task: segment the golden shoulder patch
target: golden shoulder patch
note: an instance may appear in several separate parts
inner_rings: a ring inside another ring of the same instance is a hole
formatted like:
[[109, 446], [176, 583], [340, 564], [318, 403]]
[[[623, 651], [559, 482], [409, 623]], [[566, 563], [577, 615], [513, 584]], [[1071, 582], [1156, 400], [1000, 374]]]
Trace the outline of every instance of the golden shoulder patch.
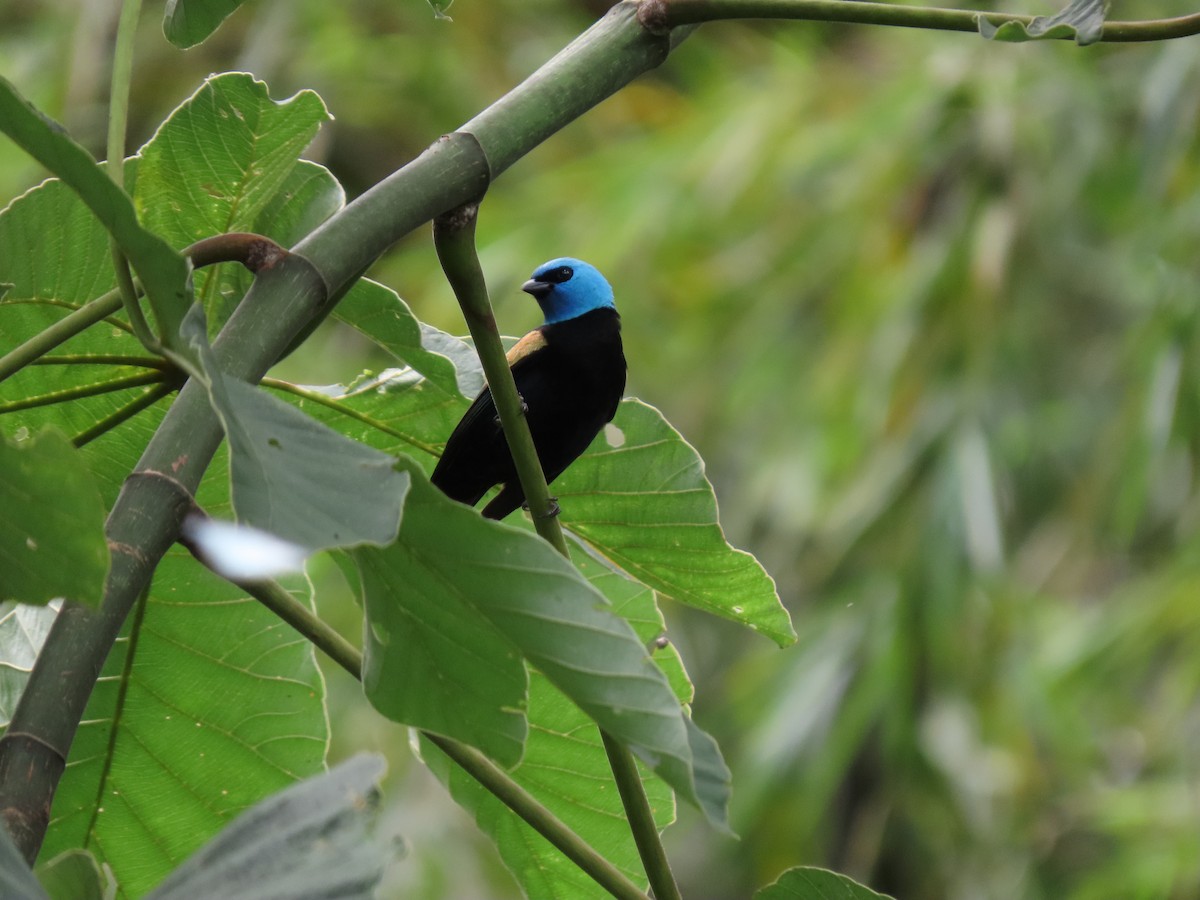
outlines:
[[534, 330], [524, 336], [507, 352], [506, 357], [510, 368], [521, 359], [546, 346], [547, 342], [541, 330]]

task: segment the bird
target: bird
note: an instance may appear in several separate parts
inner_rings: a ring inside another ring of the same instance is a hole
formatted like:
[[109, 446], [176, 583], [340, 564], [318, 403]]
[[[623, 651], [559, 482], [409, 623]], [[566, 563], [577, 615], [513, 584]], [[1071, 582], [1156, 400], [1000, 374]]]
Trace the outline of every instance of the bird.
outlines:
[[[625, 388], [627, 368], [612, 287], [596, 267], [573, 257], [559, 257], [540, 265], [521, 289], [535, 298], [544, 314], [544, 323], [520, 339], [506, 354], [547, 482], [553, 482], [589, 445], [601, 429], [613, 419]], [[431, 476], [432, 483], [450, 498], [474, 507], [493, 486], [502, 485], [501, 491], [483, 508], [483, 517], [500, 520], [524, 504], [525, 498], [499, 419], [490, 388], [484, 388], [455, 427]]]

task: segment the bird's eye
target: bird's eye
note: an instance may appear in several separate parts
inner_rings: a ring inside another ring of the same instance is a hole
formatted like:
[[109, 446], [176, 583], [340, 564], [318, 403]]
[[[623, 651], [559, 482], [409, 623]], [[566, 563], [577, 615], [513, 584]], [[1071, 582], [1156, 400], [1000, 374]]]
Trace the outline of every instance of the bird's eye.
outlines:
[[563, 283], [570, 279], [573, 275], [573, 269], [568, 266], [562, 266], [551, 271], [542, 276], [540, 280], [551, 283], [558, 284]]

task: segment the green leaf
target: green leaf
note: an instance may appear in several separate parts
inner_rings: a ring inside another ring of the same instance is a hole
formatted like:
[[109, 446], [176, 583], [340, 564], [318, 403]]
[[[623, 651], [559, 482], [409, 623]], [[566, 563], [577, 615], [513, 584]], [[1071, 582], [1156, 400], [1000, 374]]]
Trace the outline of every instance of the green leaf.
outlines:
[[48, 896], [36, 879], [32, 871], [15, 845], [6, 828], [0, 828], [0, 897], [20, 898], [20, 900], [49, 900]]
[[111, 560], [104, 532], [106, 512], [98, 489], [81, 454], [57, 430], [45, 429], [35, 437], [13, 442], [0, 433], [0, 599], [41, 605], [59, 596], [76, 602], [98, 605], [102, 597]]
[[482, 617], [466, 591], [457, 582], [454, 563], [447, 568], [432, 553], [451, 554], [470, 536], [459, 531], [453, 518], [430, 515], [436, 490], [415, 474], [398, 542], [386, 548], [360, 548], [354, 551], [366, 619], [362, 686], [369, 701], [388, 718], [469, 743], [507, 767], [520, 760], [527, 732], [525, 717], [527, 674], [518, 651], [508, 639]]
[[0, 78], [0, 129], [75, 191], [113, 237], [139, 277], [157, 320], [160, 339], [171, 348], [179, 346], [179, 327], [190, 304], [189, 267], [186, 260], [157, 235], [139, 225], [131, 198], [113, 183], [87, 151], [72, 140], [61, 126], [44, 116], [25, 100], [7, 80]]
[[[427, 482], [415, 466], [410, 466], [413, 482], [398, 541], [390, 547], [357, 551], [367, 590], [368, 640], [366, 665], [369, 672], [385, 666], [378, 654], [412, 655], [415, 647], [393, 640], [385, 644], [377, 638], [376, 630], [391, 639], [399, 616], [432, 620], [429, 608], [450, 605], [461, 616], [449, 640], [456, 643], [465, 618], [476, 620], [470, 631], [494, 629], [598, 724], [632, 750], [682, 796], [699, 806], [716, 825], [724, 826], [728, 787], [697, 778], [695, 772], [723, 768], [716, 745], [707, 736], [692, 742], [684, 710], [628, 623], [614, 613], [604, 597], [547, 543], [526, 531], [485, 520], [473, 511], [448, 499]], [[461, 670], [466, 653], [459, 651], [432, 658], [441, 678], [460, 677], [475, 690], [497, 676], [498, 660], [493, 657]], [[372, 598], [367, 573], [389, 570], [389, 582], [398, 592]], [[374, 676], [364, 676], [369, 694], [379, 687]], [[470, 740], [467, 734], [450, 734], [457, 739]], [[423, 686], [408, 685], [409, 691], [418, 692]], [[382, 613], [389, 617], [380, 623], [375, 617]]]
[[988, 39], [1009, 42], [1022, 42], [1032, 40], [1062, 39], [1073, 36], [1079, 46], [1087, 46], [1101, 39], [1109, 5], [1108, 0], [1073, 0], [1055, 16], [1037, 16], [1026, 26], [1023, 22], [1007, 21], [996, 27], [983, 13], [977, 19], [980, 34]]
[[36, 874], [43, 887], [53, 900], [112, 900], [116, 895], [117, 887], [110, 870], [101, 867], [94, 856], [85, 850], [73, 850], [61, 854], [37, 867]]
[[[305, 90], [284, 101], [273, 101], [265, 84], [244, 73], [210, 76], [194, 95], [178, 107], [141, 151], [133, 195], [143, 223], [180, 249], [202, 238], [227, 232], [258, 231], [288, 244], [340, 207], [343, 197], [340, 187], [322, 168], [296, 159], [330, 117], [318, 95]], [[248, 276], [239, 264], [227, 264], [195, 273], [196, 295], [204, 306], [214, 329], [223, 323], [248, 286]], [[277, 222], [272, 214], [287, 210], [286, 217]]]
[[623, 401], [614, 422], [552, 486], [563, 510], [564, 524], [634, 578], [677, 601], [741, 623], [785, 646], [795, 641], [789, 615], [779, 600], [773, 580], [753, 556], [728, 545], [718, 522], [716, 501], [699, 455], [653, 407], [633, 399]]
[[386, 769], [382, 756], [360, 754], [326, 773], [293, 785], [242, 814], [207, 845], [181, 866], [146, 900], [192, 900], [196, 898], [221, 898], [225, 900], [254, 900], [268, 896], [293, 900], [370, 900], [392, 852], [371, 832], [379, 800], [378, 783]]
[[200, 43], [213, 33], [225, 19], [240, 7], [245, 0], [168, 0], [164, 14], [163, 30], [167, 39], [180, 49], [188, 49]]
[[[49, 856], [86, 846], [112, 868], [124, 892], [135, 897], [151, 888], [244, 809], [271, 793], [323, 769], [328, 737], [323, 681], [310, 646], [258, 603], [227, 582], [207, 572], [182, 550], [171, 550], [158, 566], [143, 618], [135, 615], [107, 660], [73, 744], [67, 769], [55, 798], [43, 853]], [[219, 456], [208, 489], [221, 491], [225, 465]], [[211, 510], [220, 504], [202, 494], [199, 501]]]
[[[636, 883], [645, 886], [646, 879], [595, 723], [536, 671], [531, 676], [528, 714], [530, 732], [522, 762], [510, 775], [573, 830]], [[601, 897], [608, 896], [547, 841], [428, 742], [421, 741], [421, 755], [437, 777], [445, 783], [456, 801], [472, 814], [480, 828], [495, 842], [502, 858], [529, 897]], [[614, 610], [632, 624], [644, 644], [662, 633], [663, 623], [650, 590], [603, 566], [576, 547], [572, 555], [582, 574], [613, 603]], [[673, 794], [663, 781], [643, 769], [643, 781], [659, 829], [674, 821]], [[691, 686], [673, 647], [655, 650], [655, 660], [665, 672], [681, 702], [691, 697]]]
[[230, 443], [233, 505], [239, 520], [314, 550], [367, 543], [388, 545], [398, 533], [401, 509], [409, 486], [409, 475], [394, 468], [394, 458], [344, 436], [252, 385], [218, 374], [211, 388], [215, 397], [219, 388], [224, 395], [214, 404], [221, 414]]
[[[13, 285], [0, 307], [0, 346], [14, 348], [114, 286], [108, 235], [80, 199], [62, 182], [54, 178], [20, 196], [0, 214], [0, 280]], [[89, 387], [153, 371], [145, 366], [160, 365], [131, 333], [122, 310], [67, 341], [53, 351], [53, 358], [65, 361], [60, 365], [27, 366], [0, 383], [0, 402], [7, 403]], [[65, 402], [0, 414], [0, 427], [11, 434], [21, 427], [33, 431], [51, 423], [74, 437], [131, 402], [139, 401], [150, 387], [133, 387]], [[144, 361], [142, 366], [126, 364], [65, 364], [97, 353]], [[61, 240], [44, 241], [45, 234], [61, 235]], [[130, 164], [130, 175], [137, 166]]]
[[18, 603], [3, 603], [0, 607], [4, 611], [0, 618], [0, 717], [0, 727], [7, 727], [39, 652], [62, 604], [53, 601], [46, 606], [34, 606]]
[[879, 900], [887, 897], [861, 885], [846, 876], [823, 869], [811, 867], [797, 867], [787, 871], [774, 883], [754, 893], [754, 900]]
[[359, 279], [337, 306], [333, 314], [336, 318], [349, 325], [425, 377], [431, 387], [471, 399], [483, 388], [482, 369], [477, 355], [470, 345], [431, 326], [419, 322], [396, 292], [379, 283], [364, 278]]

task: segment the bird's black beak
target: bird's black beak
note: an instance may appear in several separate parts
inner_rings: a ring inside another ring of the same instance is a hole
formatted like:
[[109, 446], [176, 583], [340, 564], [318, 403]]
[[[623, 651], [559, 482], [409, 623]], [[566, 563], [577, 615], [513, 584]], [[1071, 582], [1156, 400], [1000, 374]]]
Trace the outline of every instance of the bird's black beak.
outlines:
[[522, 290], [531, 295], [540, 301], [543, 298], [553, 289], [554, 285], [550, 283], [544, 282], [535, 279], [531, 279], [522, 284]]

